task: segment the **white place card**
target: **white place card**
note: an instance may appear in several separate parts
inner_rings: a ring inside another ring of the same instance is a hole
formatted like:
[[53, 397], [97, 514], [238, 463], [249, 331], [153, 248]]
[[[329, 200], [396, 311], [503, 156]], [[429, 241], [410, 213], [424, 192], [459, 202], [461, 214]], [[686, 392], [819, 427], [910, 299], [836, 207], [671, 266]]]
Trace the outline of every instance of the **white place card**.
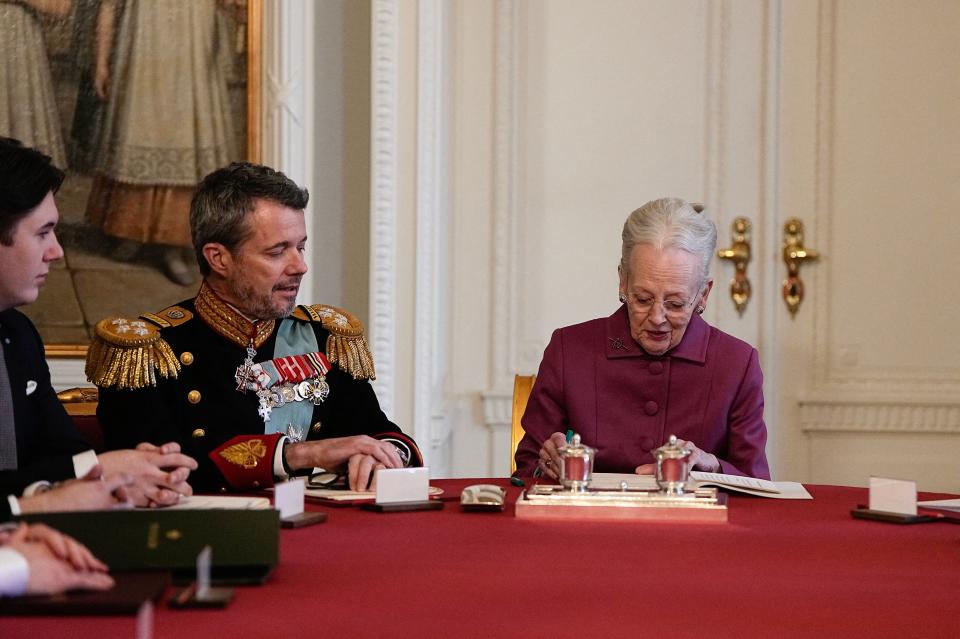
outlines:
[[428, 499], [429, 483], [429, 469], [425, 467], [418, 468], [386, 469], [377, 470], [376, 481], [376, 504], [382, 504], [425, 501]]
[[909, 515], [917, 515], [917, 490], [915, 481], [904, 480], [876, 477], [871, 477], [869, 484], [869, 509], [874, 510]]
[[212, 559], [212, 547], [207, 544], [197, 556], [196, 565], [196, 586], [195, 597], [198, 599], [204, 599], [209, 596], [210, 590], [210, 575]]
[[135, 635], [136, 639], [153, 639], [154, 635], [154, 606], [152, 600], [147, 600], [139, 608], [136, 619], [136, 628]]
[[304, 512], [305, 482], [305, 478], [298, 478], [285, 482], [276, 484], [274, 488], [274, 503], [275, 509], [279, 510], [280, 518], [284, 519], [302, 514]]

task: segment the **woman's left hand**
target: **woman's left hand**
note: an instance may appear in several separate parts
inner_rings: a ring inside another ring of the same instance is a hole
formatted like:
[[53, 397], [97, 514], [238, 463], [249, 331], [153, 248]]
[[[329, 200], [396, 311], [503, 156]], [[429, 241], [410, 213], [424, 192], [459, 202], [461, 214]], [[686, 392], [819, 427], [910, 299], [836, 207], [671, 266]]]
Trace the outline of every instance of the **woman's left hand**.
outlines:
[[[707, 472], [720, 472], [721, 468], [719, 460], [715, 455], [706, 452], [697, 447], [693, 442], [679, 439], [675, 442], [680, 446], [690, 451], [690, 455], [688, 459], [691, 469], [701, 470]], [[635, 474], [643, 474], [650, 475], [655, 474], [656, 468], [656, 463], [639, 465], [635, 470]]]

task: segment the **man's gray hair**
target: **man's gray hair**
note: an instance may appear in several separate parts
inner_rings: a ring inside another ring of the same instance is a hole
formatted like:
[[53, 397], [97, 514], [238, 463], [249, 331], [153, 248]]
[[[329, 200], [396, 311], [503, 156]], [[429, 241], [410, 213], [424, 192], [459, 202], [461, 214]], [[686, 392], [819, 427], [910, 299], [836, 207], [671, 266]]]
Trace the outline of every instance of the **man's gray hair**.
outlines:
[[190, 220], [191, 234], [197, 261], [202, 275], [206, 278], [212, 271], [203, 253], [204, 246], [209, 243], [220, 243], [233, 253], [253, 232], [246, 218], [254, 212], [258, 199], [268, 200], [296, 210], [304, 210], [309, 200], [308, 191], [298, 186], [284, 174], [267, 166], [245, 162], [234, 162], [207, 175], [199, 185], [191, 203]]
[[635, 246], [643, 244], [652, 245], [662, 250], [671, 247], [678, 248], [698, 256], [701, 261], [701, 280], [705, 283], [709, 276], [710, 266], [717, 245], [717, 230], [715, 224], [702, 214], [703, 206], [698, 204], [692, 204], [678, 198], [662, 198], [647, 203], [632, 212], [625, 221], [622, 233], [622, 246], [621, 269], [627, 273], [630, 254]]

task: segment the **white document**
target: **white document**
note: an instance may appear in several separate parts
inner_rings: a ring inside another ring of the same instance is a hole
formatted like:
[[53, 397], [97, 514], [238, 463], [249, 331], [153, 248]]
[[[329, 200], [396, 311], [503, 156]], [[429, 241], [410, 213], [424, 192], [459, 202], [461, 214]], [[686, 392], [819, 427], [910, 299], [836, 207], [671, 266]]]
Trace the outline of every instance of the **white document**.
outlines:
[[[813, 499], [801, 483], [795, 482], [774, 482], [767, 480], [726, 474], [692, 471], [691, 476], [697, 486], [718, 487], [762, 497], [778, 499]], [[602, 490], [619, 490], [623, 481], [629, 489], [640, 490], [658, 490], [655, 477], [651, 475], [639, 475], [624, 473], [594, 473], [591, 487]]]
[[301, 478], [297, 478], [274, 485], [274, 507], [278, 510], [281, 519], [298, 516], [304, 512], [305, 479]]
[[904, 480], [876, 477], [871, 477], [869, 484], [869, 509], [874, 510], [909, 515], [917, 515], [917, 493], [915, 481]]
[[[372, 491], [354, 491], [343, 489], [319, 488], [307, 488], [305, 492], [306, 497], [324, 500], [343, 502], [366, 501], [372, 501], [376, 499], [376, 493]], [[434, 486], [430, 486], [428, 492], [428, 496], [435, 496], [443, 493], [443, 489]]]
[[425, 467], [417, 468], [387, 469], [378, 470], [376, 476], [376, 504], [382, 504], [425, 501], [428, 499], [429, 483], [429, 468]]
[[210, 509], [223, 510], [263, 510], [271, 508], [270, 499], [262, 497], [224, 496], [218, 495], [194, 495], [187, 497], [181, 497], [179, 503], [164, 508], [175, 510], [206, 510]]
[[774, 493], [779, 493], [780, 491], [776, 484], [772, 481], [756, 478], [727, 474], [696, 471], [691, 471], [690, 476], [700, 484], [708, 484], [731, 488], [740, 489], [752, 494], [756, 491]]
[[917, 503], [918, 506], [943, 510], [960, 513], [960, 499], [946, 499], [940, 500], [921, 501]]

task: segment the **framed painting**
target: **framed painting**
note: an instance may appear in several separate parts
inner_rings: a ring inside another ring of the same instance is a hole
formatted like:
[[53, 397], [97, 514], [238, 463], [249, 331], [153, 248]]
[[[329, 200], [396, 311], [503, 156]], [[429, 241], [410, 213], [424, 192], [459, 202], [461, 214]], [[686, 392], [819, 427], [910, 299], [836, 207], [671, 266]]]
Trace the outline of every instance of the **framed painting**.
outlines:
[[107, 316], [134, 317], [159, 310], [196, 294], [200, 277], [189, 236], [189, 203], [198, 181], [209, 172], [234, 160], [260, 160], [260, 89], [262, 0], [22, 0], [0, 3], [0, 95], [0, 135], [17, 138], [49, 155], [68, 174], [57, 196], [60, 219], [57, 232], [66, 255], [52, 270], [37, 302], [21, 309], [33, 320], [47, 345], [47, 357], [84, 357], [95, 323]]

